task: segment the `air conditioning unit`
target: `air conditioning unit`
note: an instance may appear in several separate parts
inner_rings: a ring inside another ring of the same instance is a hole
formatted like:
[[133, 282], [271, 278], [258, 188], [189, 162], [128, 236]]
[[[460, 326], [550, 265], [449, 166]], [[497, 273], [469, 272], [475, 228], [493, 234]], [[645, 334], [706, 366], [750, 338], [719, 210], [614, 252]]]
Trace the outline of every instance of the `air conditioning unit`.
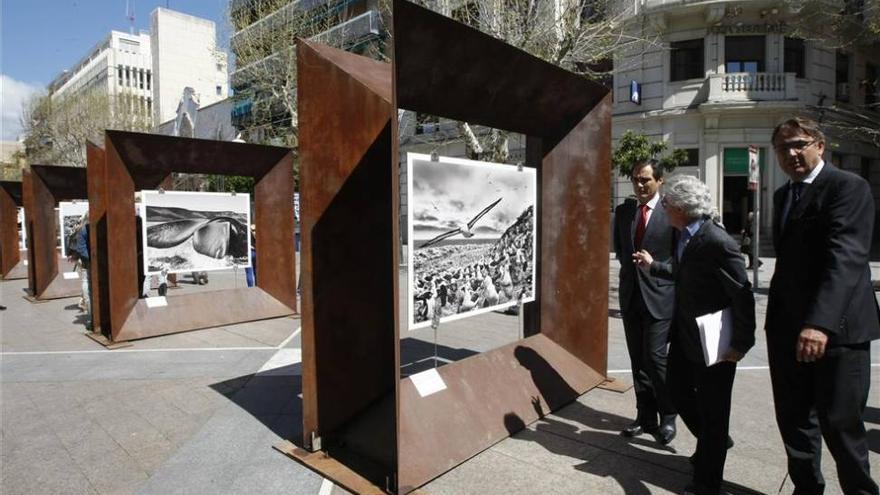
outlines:
[[840, 82], [842, 83], [837, 83], [836, 88], [836, 99], [843, 100], [848, 100], [850, 95], [849, 84], [848, 82]]

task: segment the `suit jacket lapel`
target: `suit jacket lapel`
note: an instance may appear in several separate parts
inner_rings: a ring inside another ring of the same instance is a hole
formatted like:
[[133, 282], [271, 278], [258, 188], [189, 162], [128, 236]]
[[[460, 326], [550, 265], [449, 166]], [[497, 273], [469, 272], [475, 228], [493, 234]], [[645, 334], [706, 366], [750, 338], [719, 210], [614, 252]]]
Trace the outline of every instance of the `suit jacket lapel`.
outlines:
[[783, 229], [782, 218], [783, 211], [790, 186], [790, 183], [777, 190], [774, 196], [774, 207], [773, 234], [774, 248], [777, 252], [779, 249], [779, 243]]
[[707, 219], [690, 239], [685, 247], [680, 260], [680, 265], [684, 265], [689, 259], [689, 254], [693, 252], [703, 241], [703, 238], [712, 221], [711, 219]]
[[797, 205], [792, 210], [789, 214], [789, 218], [799, 218], [811, 201], [813, 201], [827, 185], [829, 175], [832, 171], [833, 165], [826, 163], [822, 170], [816, 177], [811, 184], [806, 186]]

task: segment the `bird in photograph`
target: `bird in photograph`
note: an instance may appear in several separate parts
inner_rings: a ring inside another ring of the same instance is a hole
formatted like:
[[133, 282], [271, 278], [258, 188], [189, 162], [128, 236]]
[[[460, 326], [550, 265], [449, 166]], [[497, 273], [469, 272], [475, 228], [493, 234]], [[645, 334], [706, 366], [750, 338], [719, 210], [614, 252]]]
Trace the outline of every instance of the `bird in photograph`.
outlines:
[[500, 198], [492, 203], [480, 212], [465, 224], [460, 225], [458, 228], [448, 231], [433, 238], [420, 245], [419, 249], [427, 247], [438, 243], [447, 238], [460, 234], [465, 238], [472, 238], [474, 235], [473, 229], [475, 224], [504, 198]]

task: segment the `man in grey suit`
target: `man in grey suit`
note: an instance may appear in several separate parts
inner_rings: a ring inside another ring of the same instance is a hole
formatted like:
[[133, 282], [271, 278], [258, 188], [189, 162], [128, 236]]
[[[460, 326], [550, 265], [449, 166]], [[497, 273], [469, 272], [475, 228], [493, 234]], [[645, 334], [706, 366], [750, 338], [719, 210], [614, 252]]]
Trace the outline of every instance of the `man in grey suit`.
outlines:
[[791, 179], [774, 194], [773, 240], [777, 258], [775, 272], [771, 281], [765, 326], [776, 416], [788, 459], [788, 471], [798, 494], [821, 494], [826, 486], [820, 469], [821, 441], [823, 436], [836, 463], [842, 491], [847, 494], [878, 494], [878, 486], [870, 475], [866, 432], [862, 418], [870, 385], [870, 341], [880, 338], [880, 319], [871, 280], [869, 262], [875, 207], [870, 185], [863, 179], [823, 161], [825, 138], [817, 123], [809, 119], [795, 118], [784, 122], [775, 129], [772, 140], [780, 167]]
[[615, 209], [614, 232], [614, 250], [620, 266], [619, 279], [619, 298], [628, 350], [630, 357], [637, 403], [637, 419], [621, 432], [626, 436], [635, 436], [645, 433], [653, 434], [659, 443], [668, 444], [676, 435], [676, 414], [666, 381], [668, 335], [674, 306], [674, 282], [660, 279], [637, 267], [631, 255], [641, 249], [651, 252], [658, 261], [667, 262], [671, 259], [672, 230], [667, 220], [666, 213], [659, 203], [659, 189], [663, 182], [663, 169], [655, 159], [634, 164], [631, 177], [636, 200], [628, 200]]

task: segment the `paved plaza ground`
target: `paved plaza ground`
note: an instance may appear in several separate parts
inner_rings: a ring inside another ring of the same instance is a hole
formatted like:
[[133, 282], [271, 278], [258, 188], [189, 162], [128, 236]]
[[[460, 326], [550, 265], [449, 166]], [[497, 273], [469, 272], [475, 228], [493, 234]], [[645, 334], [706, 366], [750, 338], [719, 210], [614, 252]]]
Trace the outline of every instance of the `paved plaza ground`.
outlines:
[[[345, 492], [271, 448], [285, 438], [298, 442], [302, 432], [299, 319], [284, 318], [141, 340], [126, 348], [108, 351], [85, 336], [76, 298], [32, 304], [21, 297], [27, 281], [0, 281], [0, 299], [8, 308], [0, 316], [0, 494], [332, 494]], [[689, 481], [694, 440], [679, 421], [679, 434], [669, 447], [661, 447], [648, 437], [628, 439], [618, 433], [635, 415], [635, 399], [632, 390], [622, 393], [597, 389], [478, 455], [422, 488], [428, 494], [620, 494], [679, 493]], [[731, 434], [737, 443], [728, 456], [725, 476], [731, 493], [792, 493], [785, 475], [785, 458], [774, 418], [763, 331], [758, 332], [757, 344], [740, 365], [734, 386]], [[481, 317], [486, 331], [476, 335], [452, 324], [442, 327], [438, 339], [441, 359], [454, 360], [517, 339], [518, 317], [493, 313]], [[630, 383], [622, 322], [617, 311], [616, 262], [612, 259], [609, 325], [609, 375]], [[872, 388], [865, 420], [869, 432], [872, 473], [880, 476], [880, 347], [872, 347]], [[430, 329], [405, 335], [406, 375], [433, 364]], [[243, 273], [214, 272], [207, 287], [183, 283], [178, 291], [212, 290], [244, 284]], [[763, 326], [766, 303], [765, 290], [774, 262], [767, 258], [757, 298], [759, 326]], [[824, 469], [829, 485], [827, 493], [840, 493], [830, 456], [826, 451]], [[880, 278], [880, 264], [875, 265], [875, 279]]]

